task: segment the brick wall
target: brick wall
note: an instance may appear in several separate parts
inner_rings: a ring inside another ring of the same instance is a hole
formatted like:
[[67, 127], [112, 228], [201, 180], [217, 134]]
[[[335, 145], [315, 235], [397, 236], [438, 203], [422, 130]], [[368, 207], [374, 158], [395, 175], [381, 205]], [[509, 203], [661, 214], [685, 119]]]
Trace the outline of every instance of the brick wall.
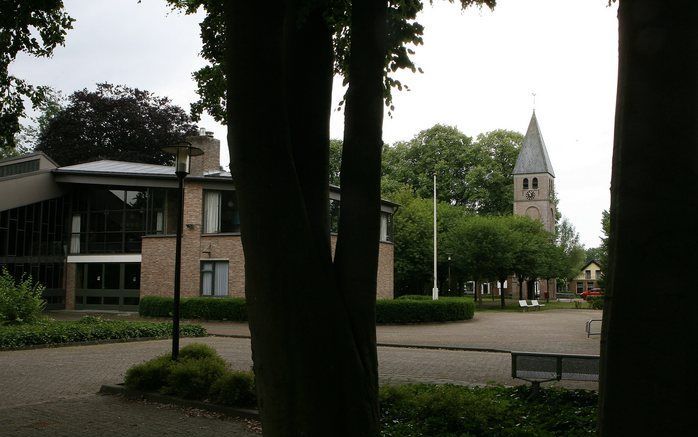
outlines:
[[65, 295], [65, 310], [71, 310], [75, 309], [75, 299], [76, 277], [76, 264], [72, 263], [66, 263]]
[[[181, 292], [182, 297], [200, 296], [200, 266], [202, 260], [229, 260], [229, 295], [244, 298], [244, 257], [240, 235], [201, 235], [201, 184], [195, 183], [186, 185], [185, 196], [186, 205], [197, 205], [185, 210], [185, 224], [182, 243]], [[141, 296], [155, 295], [171, 296], [173, 288], [175, 241], [175, 236], [148, 236], [143, 238], [141, 273]], [[394, 245], [389, 243], [380, 243], [377, 289], [378, 298], [393, 299], [394, 263]], [[331, 239], [333, 253], [337, 237], [333, 235]]]

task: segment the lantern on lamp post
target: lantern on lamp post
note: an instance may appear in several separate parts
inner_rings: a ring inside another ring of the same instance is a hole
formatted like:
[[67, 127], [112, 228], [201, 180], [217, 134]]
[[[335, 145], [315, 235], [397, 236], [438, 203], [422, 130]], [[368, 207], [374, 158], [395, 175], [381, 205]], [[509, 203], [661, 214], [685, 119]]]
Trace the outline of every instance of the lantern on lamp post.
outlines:
[[192, 146], [191, 143], [183, 141], [179, 143], [161, 148], [163, 152], [175, 155], [175, 171], [178, 181], [178, 210], [175, 261], [174, 286], [173, 315], [172, 350], [172, 359], [177, 361], [179, 350], [179, 333], [181, 279], [180, 277], [181, 263], [181, 244], [183, 229], [183, 218], [184, 196], [183, 180], [190, 171], [190, 162], [192, 156], [199, 156], [203, 154], [203, 150]]

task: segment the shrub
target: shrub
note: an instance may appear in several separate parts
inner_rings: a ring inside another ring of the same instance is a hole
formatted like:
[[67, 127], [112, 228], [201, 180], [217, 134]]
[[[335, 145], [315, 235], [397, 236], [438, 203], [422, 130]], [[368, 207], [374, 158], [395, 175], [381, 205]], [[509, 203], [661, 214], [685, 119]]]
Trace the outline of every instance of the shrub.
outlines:
[[169, 377], [173, 363], [170, 355], [164, 355], [134, 366], [127, 370], [125, 377], [125, 385], [130, 388], [146, 391], [156, 391], [161, 389]]
[[[78, 321], [53, 321], [47, 320], [35, 323], [0, 327], [0, 349], [24, 347], [28, 346], [106, 340], [113, 340], [143, 338], [166, 338], [172, 335], [172, 324], [163, 322], [157, 323], [150, 322], [106, 321], [92, 317], [86, 317]], [[206, 335], [206, 330], [198, 325], [184, 324], [180, 326], [180, 336], [198, 337]]]
[[44, 288], [41, 284], [34, 282], [30, 276], [23, 276], [21, 280], [16, 281], [4, 266], [0, 275], [0, 323], [30, 323], [39, 319], [45, 307], [46, 303], [42, 298]]
[[256, 392], [253, 372], [248, 372], [228, 371], [211, 386], [210, 397], [212, 401], [223, 405], [242, 407], [255, 407], [257, 402], [256, 399]]
[[[245, 300], [241, 298], [224, 298], [196, 297], [194, 298], [182, 298], [180, 304], [180, 316], [185, 319], [223, 320], [236, 321], [247, 321], [247, 310]], [[139, 313], [142, 316], [157, 317], [171, 317], [173, 309], [173, 298], [169, 297], [147, 296], [140, 299], [139, 308]]]
[[402, 300], [432, 300], [432, 296], [424, 295], [403, 295], [398, 297], [395, 299]]
[[442, 298], [436, 301], [430, 300], [415, 300], [407, 299], [385, 300], [378, 300], [376, 303], [376, 323], [411, 323], [440, 322], [472, 319], [474, 315], [474, 302], [463, 298]]
[[591, 309], [603, 309], [604, 305], [604, 296], [592, 296], [587, 299], [588, 304]]
[[166, 383], [162, 389], [162, 393], [178, 396], [189, 399], [202, 399], [207, 396], [213, 383], [223, 376], [227, 366], [224, 360], [217, 354], [214, 356], [207, 356], [200, 358], [185, 358], [181, 357], [177, 362], [172, 364], [166, 379]]
[[172, 361], [170, 355], [164, 355], [134, 366], [127, 371], [125, 381], [126, 386], [130, 388], [145, 391], [155, 391], [190, 399], [205, 400], [208, 396], [215, 402], [225, 405], [243, 407], [253, 407], [256, 403], [256, 397], [253, 373], [249, 372], [230, 371], [226, 363], [214, 349], [207, 345], [194, 343], [182, 348], [180, 352], [178, 361]]
[[597, 394], [591, 391], [544, 388], [535, 396], [531, 396], [531, 388], [526, 386], [513, 388], [497, 387], [464, 387], [449, 385], [431, 385], [419, 384], [393, 387], [381, 387], [380, 392], [382, 435], [387, 436], [490, 436], [537, 436], [560, 435], [570, 436], [593, 435], [595, 431]]

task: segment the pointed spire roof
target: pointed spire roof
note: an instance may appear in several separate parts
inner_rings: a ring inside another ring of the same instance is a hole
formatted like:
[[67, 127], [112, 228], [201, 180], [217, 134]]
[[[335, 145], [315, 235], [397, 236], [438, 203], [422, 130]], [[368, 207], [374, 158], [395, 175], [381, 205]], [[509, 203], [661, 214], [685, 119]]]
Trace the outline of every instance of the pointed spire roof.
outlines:
[[525, 138], [514, 168], [513, 174], [549, 173], [553, 178], [555, 176], [540, 129], [534, 110], [531, 118]]

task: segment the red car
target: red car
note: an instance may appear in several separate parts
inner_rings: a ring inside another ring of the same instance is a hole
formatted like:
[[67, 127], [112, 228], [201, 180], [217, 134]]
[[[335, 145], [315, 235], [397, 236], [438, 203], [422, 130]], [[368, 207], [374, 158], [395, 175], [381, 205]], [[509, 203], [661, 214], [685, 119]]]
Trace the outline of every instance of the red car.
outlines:
[[589, 290], [583, 291], [580, 295], [581, 297], [586, 300], [590, 297], [599, 296], [603, 296], [604, 294], [603, 290], [599, 288], [594, 288]]

